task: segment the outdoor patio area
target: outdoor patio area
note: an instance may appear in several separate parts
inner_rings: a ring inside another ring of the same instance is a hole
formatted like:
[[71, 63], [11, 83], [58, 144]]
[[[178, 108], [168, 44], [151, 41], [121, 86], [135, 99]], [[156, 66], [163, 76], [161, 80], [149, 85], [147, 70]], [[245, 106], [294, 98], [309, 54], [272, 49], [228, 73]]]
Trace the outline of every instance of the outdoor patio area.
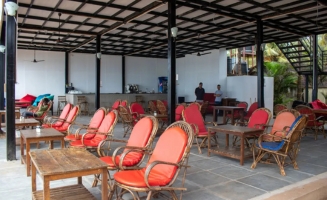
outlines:
[[[269, 165], [259, 163], [256, 169], [251, 169], [252, 159], [246, 159], [244, 166], [240, 166], [239, 161], [216, 155], [212, 155], [208, 158], [206, 149], [203, 150], [203, 154], [199, 154], [196, 146], [192, 147], [189, 163], [191, 167], [187, 172], [186, 181], [186, 186], [188, 190], [183, 194], [183, 199], [189, 200], [206, 199], [206, 200], [213, 199], [236, 199], [250, 199], [284, 187], [300, 181], [304, 180], [322, 173], [327, 172], [327, 157], [326, 153], [327, 147], [327, 140], [320, 135], [316, 141], [312, 136], [306, 136], [302, 138], [299, 155], [297, 160], [298, 162], [299, 170], [294, 170], [292, 166], [285, 167], [286, 176], [281, 176], [277, 165]], [[1, 199], [15, 200], [31, 198], [31, 177], [26, 177], [26, 166], [21, 164], [19, 146], [17, 146], [17, 161], [5, 161], [6, 154], [5, 139], [3, 136], [0, 140], [0, 171], [1, 175], [0, 180], [1, 187], [0, 192]], [[91, 187], [93, 180], [93, 176], [83, 177], [83, 183], [89, 191], [99, 199], [101, 199], [101, 185], [94, 188]], [[73, 178], [71, 179], [60, 180], [50, 182], [50, 187], [57, 187], [76, 183], [77, 179]], [[122, 124], [118, 123], [114, 131], [115, 138], [122, 138], [123, 135]], [[78, 117], [76, 121], [87, 123], [91, 117]], [[37, 184], [37, 190], [42, 189], [42, 180], [38, 175]], [[225, 140], [222, 134], [218, 134], [218, 139], [220, 144], [224, 144]], [[39, 149], [47, 149], [48, 145], [42, 142]], [[59, 149], [60, 143], [55, 141], [55, 147]], [[205, 120], [210, 121], [212, 116], [208, 116]], [[32, 144], [32, 150], [36, 150], [36, 146]], [[175, 184], [181, 184], [180, 178]], [[114, 143], [112, 149], [118, 147]]]

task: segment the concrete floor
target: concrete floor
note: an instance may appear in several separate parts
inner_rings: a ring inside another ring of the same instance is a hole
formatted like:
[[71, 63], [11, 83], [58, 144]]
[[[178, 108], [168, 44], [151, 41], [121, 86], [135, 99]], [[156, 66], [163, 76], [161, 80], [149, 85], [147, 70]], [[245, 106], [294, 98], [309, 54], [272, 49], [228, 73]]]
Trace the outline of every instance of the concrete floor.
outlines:
[[[208, 158], [206, 149], [203, 150], [203, 154], [199, 154], [195, 146], [192, 148], [189, 163], [191, 167], [187, 172], [186, 181], [187, 192], [184, 193], [183, 199], [190, 200], [201, 200], [199, 199], [214, 200], [226, 199], [233, 200], [241, 200], [255, 198], [260, 199], [260, 196], [309, 178], [325, 172], [327, 172], [327, 157], [326, 153], [327, 147], [327, 140], [320, 136], [316, 142], [312, 136], [307, 136], [302, 138], [298, 160], [299, 170], [295, 170], [290, 166], [285, 167], [286, 176], [281, 176], [277, 165], [258, 164], [256, 169], [251, 169], [252, 159], [246, 159], [244, 166], [240, 166], [238, 160], [231, 159], [216, 155], [212, 155]], [[0, 199], [14, 200], [31, 198], [31, 178], [26, 176], [26, 167], [20, 164], [20, 155], [19, 146], [17, 146], [17, 161], [5, 161], [6, 143], [4, 137], [0, 141]], [[100, 186], [93, 188], [91, 186], [93, 180], [93, 176], [83, 177], [83, 184], [100, 200]], [[72, 184], [76, 183], [76, 179], [65, 179], [51, 182], [51, 187], [55, 187]], [[115, 138], [122, 138], [123, 133], [122, 126], [119, 122], [114, 131]], [[77, 122], [86, 123], [89, 121], [90, 117], [77, 117]], [[42, 189], [42, 179], [38, 176], [37, 183], [37, 189]], [[223, 135], [219, 135], [219, 143], [223, 144], [225, 140]], [[47, 149], [47, 145], [41, 142], [41, 149]], [[55, 147], [60, 147], [59, 142], [55, 142]], [[180, 175], [175, 184], [180, 184]], [[208, 121], [212, 120], [210, 116], [206, 120]], [[31, 150], [37, 150], [34, 145]], [[120, 144], [116, 144], [112, 146], [117, 146]]]

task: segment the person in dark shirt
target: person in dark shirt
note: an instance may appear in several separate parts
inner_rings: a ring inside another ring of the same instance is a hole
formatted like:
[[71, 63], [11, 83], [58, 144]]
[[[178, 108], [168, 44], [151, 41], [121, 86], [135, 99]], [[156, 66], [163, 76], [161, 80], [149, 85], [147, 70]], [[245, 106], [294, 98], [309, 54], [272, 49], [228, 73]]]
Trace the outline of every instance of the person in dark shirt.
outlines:
[[195, 90], [196, 102], [203, 102], [203, 100], [205, 92], [204, 88], [202, 87], [203, 85], [201, 81], [199, 84], [199, 88], [198, 86]]

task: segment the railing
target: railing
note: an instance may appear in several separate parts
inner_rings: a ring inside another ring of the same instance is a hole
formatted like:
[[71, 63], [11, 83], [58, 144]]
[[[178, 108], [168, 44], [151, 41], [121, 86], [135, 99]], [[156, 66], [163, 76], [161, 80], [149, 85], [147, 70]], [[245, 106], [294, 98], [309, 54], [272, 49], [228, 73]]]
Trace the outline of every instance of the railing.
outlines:
[[[327, 71], [327, 67], [325, 66], [327, 63], [327, 51], [323, 51], [319, 45], [318, 44], [317, 53], [317, 60], [318, 68], [322, 71]], [[304, 47], [309, 53], [311, 58], [312, 58], [313, 46], [311, 40], [311, 36], [310, 38], [306, 37], [302, 38], [301, 37], [300, 41]], [[313, 63], [310, 64], [313, 66]]]

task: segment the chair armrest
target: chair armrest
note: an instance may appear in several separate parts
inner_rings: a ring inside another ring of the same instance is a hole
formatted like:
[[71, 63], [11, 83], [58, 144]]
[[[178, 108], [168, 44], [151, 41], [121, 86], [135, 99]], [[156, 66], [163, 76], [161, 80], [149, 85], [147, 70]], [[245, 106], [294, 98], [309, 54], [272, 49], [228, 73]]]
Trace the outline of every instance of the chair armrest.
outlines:
[[110, 138], [106, 138], [106, 139], [101, 141], [98, 146], [97, 148], [97, 152], [100, 157], [106, 156], [102, 154], [101, 151], [102, 146], [106, 144], [105, 143], [109, 142], [108, 148], [109, 147], [110, 149], [111, 142], [117, 142], [126, 143], [129, 141], [125, 140], [121, 140], [115, 139], [111, 137]]
[[205, 124], [210, 125], [217, 126], [219, 125], [215, 122], [205, 122]]
[[[109, 133], [99, 132], [90, 132], [92, 133], [86, 132], [88, 133], [84, 133], [81, 138], [81, 141], [84, 146], [85, 146], [84, 143], [84, 137], [89, 134], [95, 134], [106, 135], [108, 136], [106, 137], [111, 136], [113, 135]], [[77, 135], [77, 138], [75, 134], [75, 136], [77, 139], [78, 137]]]
[[[152, 162], [146, 169], [145, 173], [144, 180], [148, 188], [152, 190], [161, 190], [162, 187], [158, 186], [154, 186], [154, 187], [149, 185], [148, 178], [149, 180], [149, 175], [151, 171], [156, 165], [161, 164], [174, 166], [179, 167], [191, 167], [189, 166], [183, 166], [179, 164], [175, 163], [174, 163], [163, 161], [155, 160], [157, 161]], [[185, 190], [186, 192], [186, 188], [179, 188], [179, 190]]]
[[198, 135], [199, 131], [198, 126], [196, 124], [190, 123], [191, 126], [193, 130], [195, 135]]
[[[128, 167], [124, 167], [123, 164], [123, 162], [127, 154], [131, 152], [139, 152], [146, 153], [150, 151], [148, 148], [141, 147], [129, 146], [122, 146], [117, 148], [116, 148], [114, 152], [113, 151], [112, 160], [113, 162], [116, 167], [120, 169], [118, 170], [124, 170], [128, 169]], [[117, 166], [116, 162], [116, 158], [117, 154], [121, 149], [129, 149], [127, 150], [126, 150], [122, 153], [119, 161], [119, 165]]]
[[[271, 141], [276, 141], [275, 138], [282, 139], [280, 140], [285, 140], [285, 138], [280, 136], [268, 134], [269, 135], [274, 139]], [[261, 136], [258, 138], [258, 144], [260, 148], [264, 148], [261, 146], [261, 144], [263, 140], [263, 135], [259, 135]]]

